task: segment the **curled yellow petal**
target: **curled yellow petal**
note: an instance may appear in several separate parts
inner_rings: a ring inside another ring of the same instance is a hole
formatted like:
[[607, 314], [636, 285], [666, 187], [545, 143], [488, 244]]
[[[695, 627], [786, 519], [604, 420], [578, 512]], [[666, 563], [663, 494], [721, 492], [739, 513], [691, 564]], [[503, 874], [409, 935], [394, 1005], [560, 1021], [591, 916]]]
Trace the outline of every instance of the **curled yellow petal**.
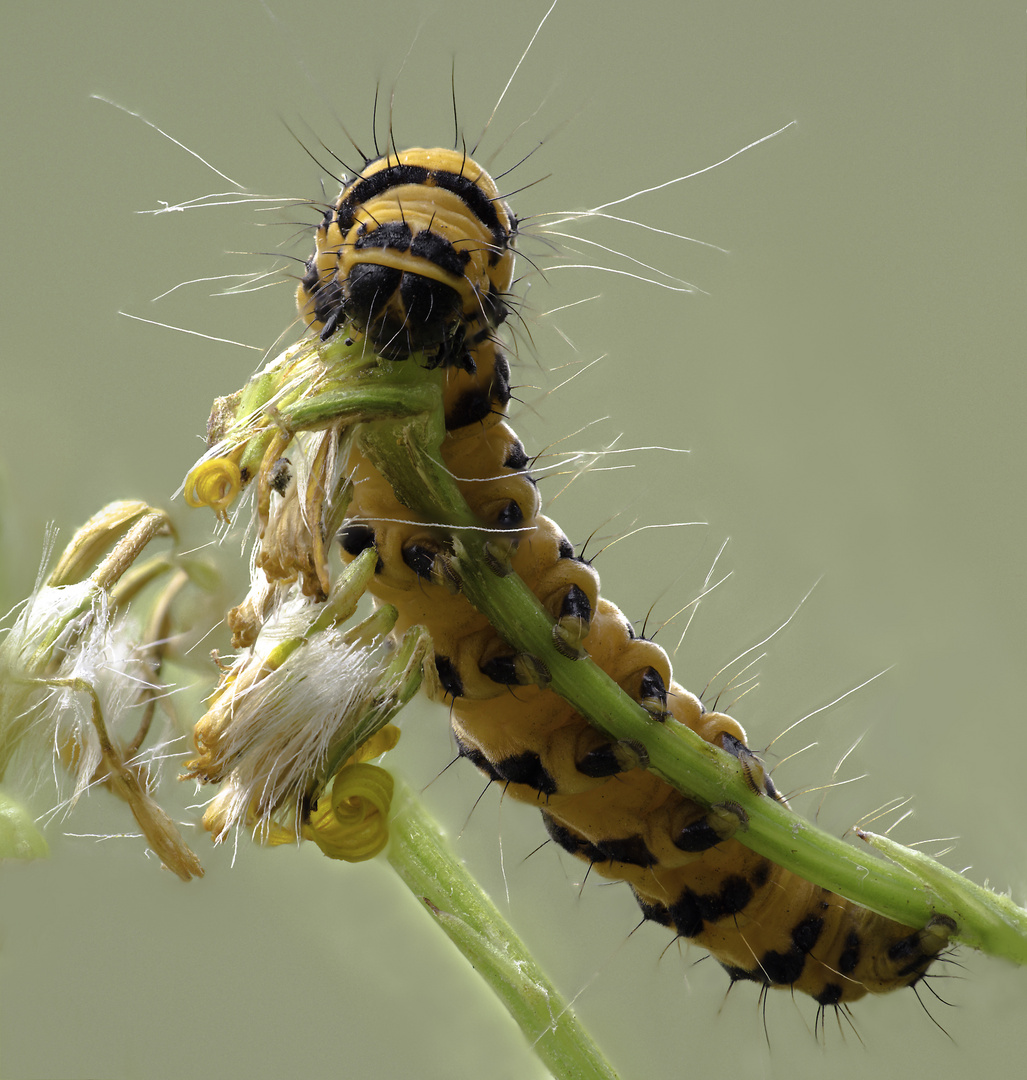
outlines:
[[398, 743], [400, 736], [400, 730], [395, 724], [387, 724], [368, 739], [364, 741], [350, 759], [350, 763], [366, 762], [392, 750]]
[[227, 520], [227, 508], [242, 488], [242, 475], [239, 465], [232, 458], [218, 457], [197, 463], [187, 476], [184, 487], [184, 499], [190, 507], [209, 506], [222, 520]]
[[310, 815], [309, 823], [303, 828], [303, 836], [313, 840], [328, 857], [356, 862], [372, 858], [385, 848], [388, 838], [388, 814], [393, 792], [393, 778], [385, 769], [365, 763], [346, 765], [335, 777], [330, 799], [322, 797]]

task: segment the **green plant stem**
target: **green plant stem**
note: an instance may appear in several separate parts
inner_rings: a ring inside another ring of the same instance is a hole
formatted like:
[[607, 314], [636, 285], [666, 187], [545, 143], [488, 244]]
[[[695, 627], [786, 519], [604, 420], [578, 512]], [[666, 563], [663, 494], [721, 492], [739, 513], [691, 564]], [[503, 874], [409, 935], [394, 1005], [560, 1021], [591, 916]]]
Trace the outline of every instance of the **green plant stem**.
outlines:
[[555, 990], [514, 931], [464, 867], [433, 820], [406, 787], [397, 782], [390, 825], [390, 842], [386, 855], [392, 867], [497, 996], [524, 1033], [535, 1052], [557, 1080], [615, 1080], [617, 1076], [566, 1003]]
[[[272, 437], [266, 424], [295, 432], [331, 426], [356, 431], [360, 447], [393, 488], [398, 499], [427, 522], [450, 532], [456, 557], [453, 568], [465, 594], [510, 646], [541, 661], [535, 670], [549, 670], [552, 689], [611, 739], [629, 740], [646, 748], [648, 768], [689, 798], [709, 807], [729, 803], [741, 821], [737, 840], [798, 875], [907, 926], [922, 927], [935, 915], [949, 916], [959, 927], [953, 937], [965, 944], [1027, 963], [1027, 912], [1012, 918], [979, 901], [970, 882], [964, 895], [948, 869], [922, 855], [901, 865], [864, 857], [860, 851], [796, 816], [790, 809], [753, 789], [741, 764], [675, 721], [657, 722], [587, 657], [571, 660], [554, 648], [553, 622], [519, 576], [495, 574], [497, 530], [483, 527], [463, 498], [458, 485], [441, 462], [440, 450], [444, 436], [443, 371], [427, 369], [421, 356], [396, 363], [367, 355], [359, 342], [348, 344], [338, 335], [327, 343], [312, 343], [283, 355], [294, 367], [276, 361], [252, 383], [256, 399], [272, 401], [275, 413], [259, 420], [256, 411], [234, 410], [250, 457]], [[280, 395], [269, 395], [278, 370], [291, 379]], [[513, 530], [500, 534], [509, 540], [518, 534]], [[944, 889], [931, 887], [944, 876]]]
[[440, 373], [426, 370], [413, 360], [393, 367], [386, 377], [425, 395], [424, 387], [436, 387], [439, 405], [418, 419], [383, 420], [360, 429], [361, 446], [404, 503], [428, 521], [450, 526], [454, 531], [458, 573], [464, 593], [512, 647], [542, 660], [552, 676], [551, 688], [609, 737], [641, 743], [647, 751], [650, 769], [688, 797], [708, 806], [729, 803], [742, 809], [744, 823], [736, 839], [798, 875], [903, 924], [920, 928], [938, 914], [955, 920], [957, 941], [1027, 963], [1027, 939], [1013, 934], [981, 906], [926, 887], [922, 863], [914, 874], [897, 864], [864, 857], [857, 849], [798, 817], [791, 809], [753, 790], [739, 761], [672, 720], [657, 722], [590, 659], [569, 660], [553, 646], [552, 620], [518, 575], [496, 576], [484, 551], [491, 533], [482, 530], [451, 475], [440, 464], [438, 449], [444, 436]]
[[959, 926], [973, 926], [981, 939], [978, 947], [989, 954], [1002, 956], [1021, 964], [1027, 964], [1027, 911], [1013, 903], [1009, 896], [997, 894], [972, 882], [922, 853], [899, 844], [887, 837], [856, 829], [857, 835], [871, 846], [910, 871], [922, 882], [934, 908], [952, 910]]

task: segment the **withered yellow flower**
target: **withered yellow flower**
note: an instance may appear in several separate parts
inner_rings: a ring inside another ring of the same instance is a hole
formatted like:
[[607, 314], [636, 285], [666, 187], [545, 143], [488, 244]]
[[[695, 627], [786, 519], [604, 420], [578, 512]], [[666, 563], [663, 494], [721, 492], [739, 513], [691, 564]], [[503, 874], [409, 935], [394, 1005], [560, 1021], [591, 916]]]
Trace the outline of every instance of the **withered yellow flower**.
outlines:
[[[35, 589], [0, 643], [0, 779], [17, 756], [33, 772], [42, 754], [49, 755], [72, 776], [72, 790], [62, 803], [69, 810], [88, 789], [101, 785], [125, 801], [160, 861], [184, 879], [203, 874], [202, 867], [152, 793], [158, 768], [166, 749], [162, 743], [142, 749], [150, 728], [156, 696], [165, 692], [158, 676], [169, 633], [165, 623], [173, 598], [189, 580], [189, 574], [173, 557], [159, 556], [137, 565], [137, 561], [152, 538], [172, 533], [167, 515], [140, 502], [119, 502], [108, 505], [78, 530], [46, 578], [42, 570]], [[148, 603], [146, 619], [127, 618], [126, 609], [135, 603]], [[164, 580], [153, 601], [140, 600], [141, 592], [159, 579]]]

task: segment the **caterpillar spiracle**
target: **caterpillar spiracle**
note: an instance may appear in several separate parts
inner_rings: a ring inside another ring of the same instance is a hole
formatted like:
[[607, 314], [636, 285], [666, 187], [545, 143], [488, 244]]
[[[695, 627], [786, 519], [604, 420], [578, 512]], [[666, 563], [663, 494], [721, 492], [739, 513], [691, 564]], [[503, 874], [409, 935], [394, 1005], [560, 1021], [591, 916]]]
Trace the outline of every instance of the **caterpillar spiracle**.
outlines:
[[[435, 648], [436, 696], [449, 704], [458, 751], [513, 798], [539, 806], [549, 837], [604, 877], [629, 883], [644, 916], [707, 950], [724, 966], [731, 980], [803, 991], [823, 1009], [917, 983], [948, 940], [948, 920], [936, 919], [919, 930], [879, 916], [795, 876], [730, 838], [737, 821], [688, 800], [644, 767], [633, 747], [609, 741], [551, 689], [526, 656], [516, 655], [454, 585], [451, 539], [444, 529], [416, 519], [373, 465], [355, 450], [348, 463], [355, 493], [338, 540], [348, 560], [373, 546], [379, 558], [371, 592], [400, 611], [397, 633], [419, 623], [429, 628]], [[706, 709], [698, 697], [673, 681], [668, 656], [655, 642], [638, 637], [622, 611], [600, 595], [598, 575], [541, 508], [527, 453], [505, 419], [511, 395], [509, 365], [496, 331], [508, 315], [517, 222], [489, 174], [463, 151], [414, 148], [369, 160], [324, 215], [297, 295], [300, 312], [313, 334], [364, 337], [377, 354], [400, 360], [416, 350], [445, 371], [445, 435], [439, 454], [483, 525], [509, 535], [513, 567], [549, 612], [569, 650], [579, 646], [656, 719], [672, 716], [709, 742], [741, 758], [765, 796], [781, 798], [746, 744], [746, 733], [731, 716]]]

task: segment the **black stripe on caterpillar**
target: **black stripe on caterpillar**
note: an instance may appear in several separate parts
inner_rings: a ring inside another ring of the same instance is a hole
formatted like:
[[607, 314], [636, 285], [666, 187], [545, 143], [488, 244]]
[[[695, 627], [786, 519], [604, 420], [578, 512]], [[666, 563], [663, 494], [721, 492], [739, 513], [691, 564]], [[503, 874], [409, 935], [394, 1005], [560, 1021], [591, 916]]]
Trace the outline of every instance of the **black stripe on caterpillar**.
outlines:
[[[546, 685], [548, 673], [535, 658], [514, 654], [483, 616], [461, 594], [451, 538], [445, 530], [416, 518], [372, 464], [355, 451], [348, 462], [356, 492], [338, 539], [348, 559], [373, 546], [379, 555], [372, 593], [400, 610], [397, 634], [418, 623], [428, 627], [435, 645], [436, 697], [452, 703], [452, 727], [460, 752], [515, 799], [539, 805], [551, 839], [603, 876], [629, 882], [645, 918], [665, 925], [714, 954], [733, 980], [802, 990], [825, 1008], [918, 982], [948, 940], [949, 921], [935, 918], [922, 931], [894, 922], [801, 879], [731, 839], [742, 818], [732, 806], [702, 808], [647, 771], [640, 746], [611, 742]], [[369, 162], [322, 221], [298, 296], [301, 314], [323, 338], [337, 332], [366, 337], [375, 351], [396, 360], [426, 349], [431, 364], [447, 366], [444, 400], [447, 433], [438, 452], [482, 524], [496, 530], [497, 567], [519, 573], [553, 618], [558, 638], [570, 652], [581, 648], [658, 721], [669, 715], [743, 761], [754, 786], [779, 799], [735, 719], [706, 709], [696, 696], [674, 682], [666, 653], [653, 642], [637, 636], [619, 608], [599, 596], [599, 577], [553, 521], [543, 516], [525, 450], [504, 419], [510, 396], [509, 366], [493, 332], [506, 316], [506, 295], [512, 282], [515, 221], [486, 171], [457, 151], [412, 149]]]

